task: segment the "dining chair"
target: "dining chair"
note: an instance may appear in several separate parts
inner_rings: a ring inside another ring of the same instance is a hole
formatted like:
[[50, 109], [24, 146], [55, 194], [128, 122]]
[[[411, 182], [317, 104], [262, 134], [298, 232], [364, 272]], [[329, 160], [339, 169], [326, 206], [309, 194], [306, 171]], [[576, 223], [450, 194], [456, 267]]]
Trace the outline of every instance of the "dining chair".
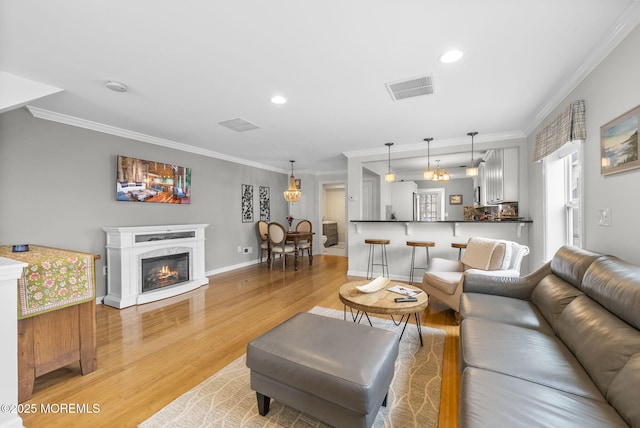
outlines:
[[[310, 239], [298, 241], [297, 248], [300, 252], [300, 257], [304, 256], [304, 251], [307, 250], [307, 256], [310, 256], [312, 249], [312, 237], [308, 238]], [[310, 221], [306, 220], [301, 220], [296, 226], [296, 232], [307, 232], [312, 233], [312, 225]]]
[[257, 222], [257, 230], [260, 240], [260, 246], [261, 250], [260, 257], [260, 264], [262, 263], [265, 252], [268, 254], [269, 249], [268, 232], [268, 222], [261, 220]]
[[268, 237], [272, 259], [271, 263], [273, 263], [274, 254], [279, 254], [282, 261], [283, 271], [285, 270], [286, 262], [286, 255], [291, 254], [295, 256], [296, 250], [295, 245], [286, 243], [286, 230], [282, 225], [276, 222], [272, 222], [268, 224]]

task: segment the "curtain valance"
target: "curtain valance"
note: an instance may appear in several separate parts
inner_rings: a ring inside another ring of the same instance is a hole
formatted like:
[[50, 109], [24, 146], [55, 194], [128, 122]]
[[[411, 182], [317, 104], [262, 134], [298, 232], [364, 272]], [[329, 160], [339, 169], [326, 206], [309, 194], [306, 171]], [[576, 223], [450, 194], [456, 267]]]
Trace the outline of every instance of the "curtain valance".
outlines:
[[579, 140], [584, 140], [586, 136], [585, 105], [584, 100], [578, 100], [573, 102], [561, 113], [557, 116], [544, 128], [536, 134], [534, 154], [534, 161], [538, 162], [570, 141]]

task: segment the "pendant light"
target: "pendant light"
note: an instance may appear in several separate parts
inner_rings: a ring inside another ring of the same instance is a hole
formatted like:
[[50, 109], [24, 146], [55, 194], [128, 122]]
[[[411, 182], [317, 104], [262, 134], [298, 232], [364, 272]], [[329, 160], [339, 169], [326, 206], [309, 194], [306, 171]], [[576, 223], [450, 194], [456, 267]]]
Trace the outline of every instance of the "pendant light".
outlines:
[[389, 153], [388, 156], [388, 172], [385, 176], [385, 181], [388, 182], [393, 182], [397, 179], [396, 178], [395, 174], [391, 172], [390, 163], [390, 152], [391, 146], [395, 143], [390, 142], [389, 143], [385, 143], [385, 144], [388, 148]]
[[423, 178], [426, 180], [432, 180], [434, 175], [434, 171], [430, 169], [430, 142], [434, 139], [432, 138], [426, 138], [423, 140], [427, 142], [427, 152], [428, 156], [427, 169], [423, 170]]
[[472, 140], [471, 145], [471, 162], [470, 167], [466, 168], [466, 175], [470, 177], [474, 177], [478, 175], [478, 168], [474, 166], [474, 161], [473, 157], [474, 149], [474, 136], [478, 134], [478, 132], [473, 131], [475, 132], [470, 132], [466, 134], [470, 136]]
[[447, 181], [451, 178], [450, 177], [446, 170], [440, 168], [440, 163], [439, 165], [440, 160], [436, 160], [437, 165], [433, 176], [432, 181]]
[[288, 190], [284, 191], [284, 199], [288, 202], [299, 202], [301, 195], [301, 191], [297, 189], [295, 178], [293, 172], [293, 166], [294, 160], [290, 160], [291, 164], [291, 175], [289, 179], [289, 186]]

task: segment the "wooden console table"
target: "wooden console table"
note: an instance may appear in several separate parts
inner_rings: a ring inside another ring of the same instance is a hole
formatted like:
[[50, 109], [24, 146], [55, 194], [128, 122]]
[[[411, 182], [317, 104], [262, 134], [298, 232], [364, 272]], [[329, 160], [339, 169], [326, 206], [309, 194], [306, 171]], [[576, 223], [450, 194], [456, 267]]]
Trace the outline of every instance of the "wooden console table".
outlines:
[[83, 375], [96, 370], [97, 366], [96, 349], [95, 262], [101, 256], [90, 254], [31, 245], [30, 251], [21, 253], [14, 253], [11, 246], [0, 246], [0, 256], [28, 263], [18, 284], [18, 402], [23, 402], [31, 398], [36, 377], [78, 361]]

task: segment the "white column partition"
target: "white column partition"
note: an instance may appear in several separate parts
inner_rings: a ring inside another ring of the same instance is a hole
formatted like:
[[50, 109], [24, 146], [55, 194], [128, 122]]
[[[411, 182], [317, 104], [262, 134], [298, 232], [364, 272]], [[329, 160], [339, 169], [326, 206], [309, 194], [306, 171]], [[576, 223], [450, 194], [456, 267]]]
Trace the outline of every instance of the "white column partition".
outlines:
[[18, 353], [17, 316], [17, 281], [27, 264], [22, 262], [0, 257], [0, 326], [0, 343], [3, 343], [3, 350], [0, 357], [0, 376], [2, 380], [0, 388], [0, 403], [3, 407], [0, 412], [0, 428], [23, 428], [22, 420], [17, 412], [18, 398], [18, 366], [17, 357]]

